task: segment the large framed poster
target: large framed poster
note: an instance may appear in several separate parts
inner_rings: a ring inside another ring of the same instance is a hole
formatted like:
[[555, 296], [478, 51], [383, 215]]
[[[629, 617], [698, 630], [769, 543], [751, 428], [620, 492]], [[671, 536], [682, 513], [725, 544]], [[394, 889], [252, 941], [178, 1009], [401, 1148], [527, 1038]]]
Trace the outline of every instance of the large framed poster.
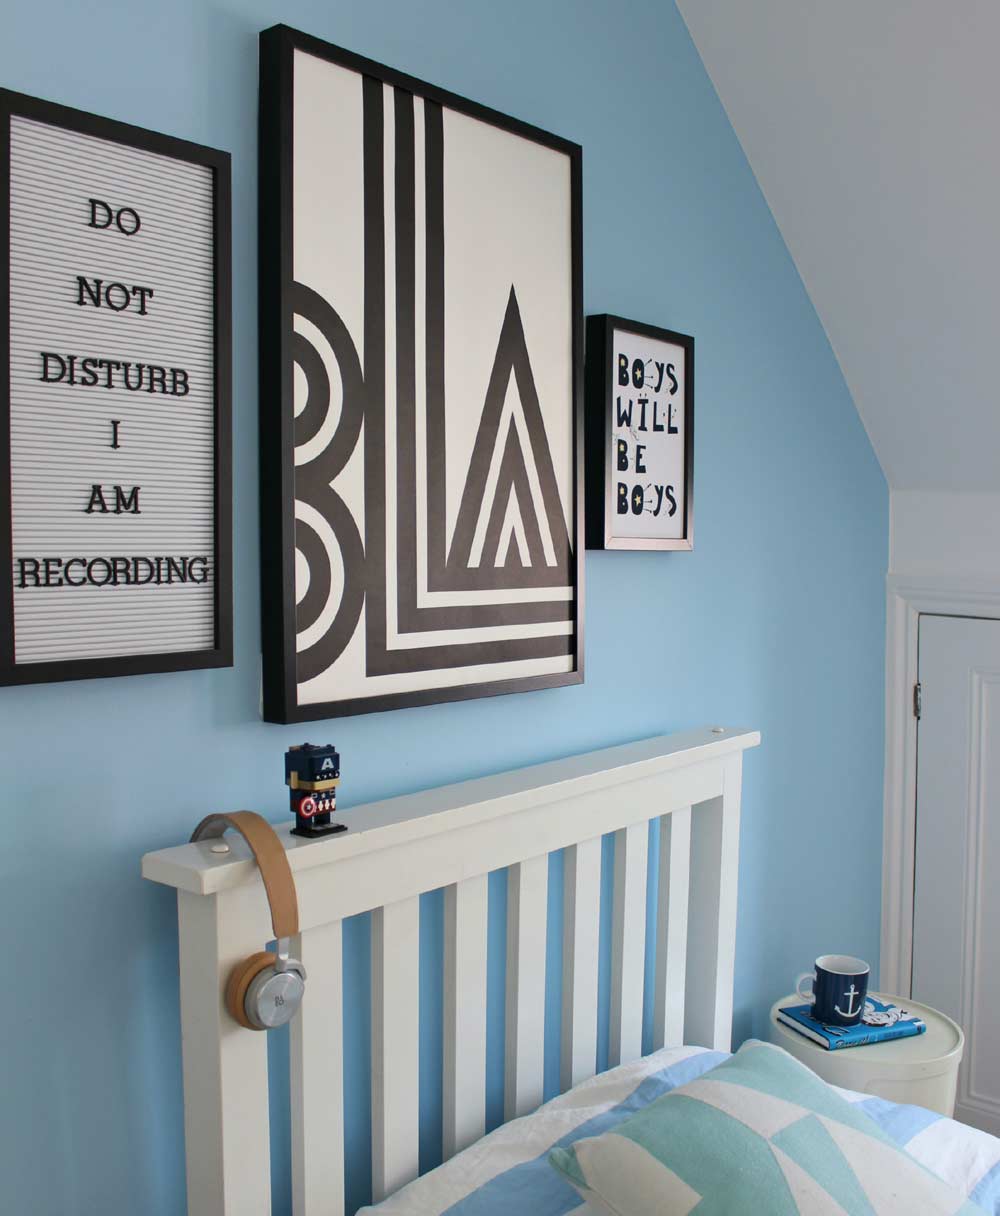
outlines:
[[0, 89], [0, 685], [231, 665], [232, 657], [230, 398], [230, 155]]
[[582, 402], [581, 151], [576, 145], [280, 25], [261, 35], [260, 308], [264, 717], [287, 722], [582, 682]]
[[694, 472], [694, 338], [638, 321], [603, 314], [587, 317], [586, 390], [586, 547], [613, 550], [691, 550], [693, 546]]

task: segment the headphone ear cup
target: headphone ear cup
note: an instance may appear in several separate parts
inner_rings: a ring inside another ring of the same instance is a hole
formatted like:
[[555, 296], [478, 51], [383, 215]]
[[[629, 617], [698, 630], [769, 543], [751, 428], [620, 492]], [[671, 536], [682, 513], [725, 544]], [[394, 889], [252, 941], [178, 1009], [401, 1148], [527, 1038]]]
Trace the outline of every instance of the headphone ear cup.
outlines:
[[243, 1027], [252, 1030], [262, 1029], [251, 1022], [246, 1014], [245, 1001], [248, 988], [256, 976], [268, 966], [274, 966], [277, 956], [267, 951], [262, 951], [252, 955], [236, 965], [230, 974], [226, 987], [225, 996], [226, 1007], [231, 1016]]

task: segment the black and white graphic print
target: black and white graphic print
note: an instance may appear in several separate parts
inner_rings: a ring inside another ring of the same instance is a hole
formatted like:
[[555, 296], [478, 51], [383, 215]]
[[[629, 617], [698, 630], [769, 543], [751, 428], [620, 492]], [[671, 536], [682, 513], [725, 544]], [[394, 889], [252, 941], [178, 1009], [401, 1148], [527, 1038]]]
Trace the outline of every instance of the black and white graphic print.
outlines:
[[300, 51], [294, 57], [292, 248], [290, 283], [294, 461], [295, 701], [300, 715], [365, 709], [495, 691], [497, 681], [574, 682], [578, 675], [572, 163], [568, 155], [408, 89]]

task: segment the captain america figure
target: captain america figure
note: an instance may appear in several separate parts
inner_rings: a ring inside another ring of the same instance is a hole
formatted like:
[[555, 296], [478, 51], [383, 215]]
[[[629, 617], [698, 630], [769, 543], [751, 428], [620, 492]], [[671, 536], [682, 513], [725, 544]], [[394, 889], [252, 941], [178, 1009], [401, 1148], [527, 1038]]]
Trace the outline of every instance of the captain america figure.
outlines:
[[290, 809], [296, 818], [296, 825], [292, 830], [293, 834], [308, 838], [313, 838], [346, 830], [346, 825], [331, 822], [331, 815], [336, 811], [336, 789], [340, 782], [340, 757], [334, 745], [315, 745], [306, 743], [289, 748], [285, 755], [285, 780], [289, 787]]

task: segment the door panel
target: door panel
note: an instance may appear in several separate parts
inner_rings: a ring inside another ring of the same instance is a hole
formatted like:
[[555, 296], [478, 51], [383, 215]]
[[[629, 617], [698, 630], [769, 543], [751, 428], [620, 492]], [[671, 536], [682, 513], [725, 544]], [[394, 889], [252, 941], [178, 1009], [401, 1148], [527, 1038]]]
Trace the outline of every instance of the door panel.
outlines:
[[1000, 621], [922, 615], [919, 633], [919, 676], [922, 693], [922, 715], [918, 727], [917, 798], [912, 997], [947, 1013], [964, 1027], [967, 1039], [955, 1117], [1000, 1135], [1000, 881]]

